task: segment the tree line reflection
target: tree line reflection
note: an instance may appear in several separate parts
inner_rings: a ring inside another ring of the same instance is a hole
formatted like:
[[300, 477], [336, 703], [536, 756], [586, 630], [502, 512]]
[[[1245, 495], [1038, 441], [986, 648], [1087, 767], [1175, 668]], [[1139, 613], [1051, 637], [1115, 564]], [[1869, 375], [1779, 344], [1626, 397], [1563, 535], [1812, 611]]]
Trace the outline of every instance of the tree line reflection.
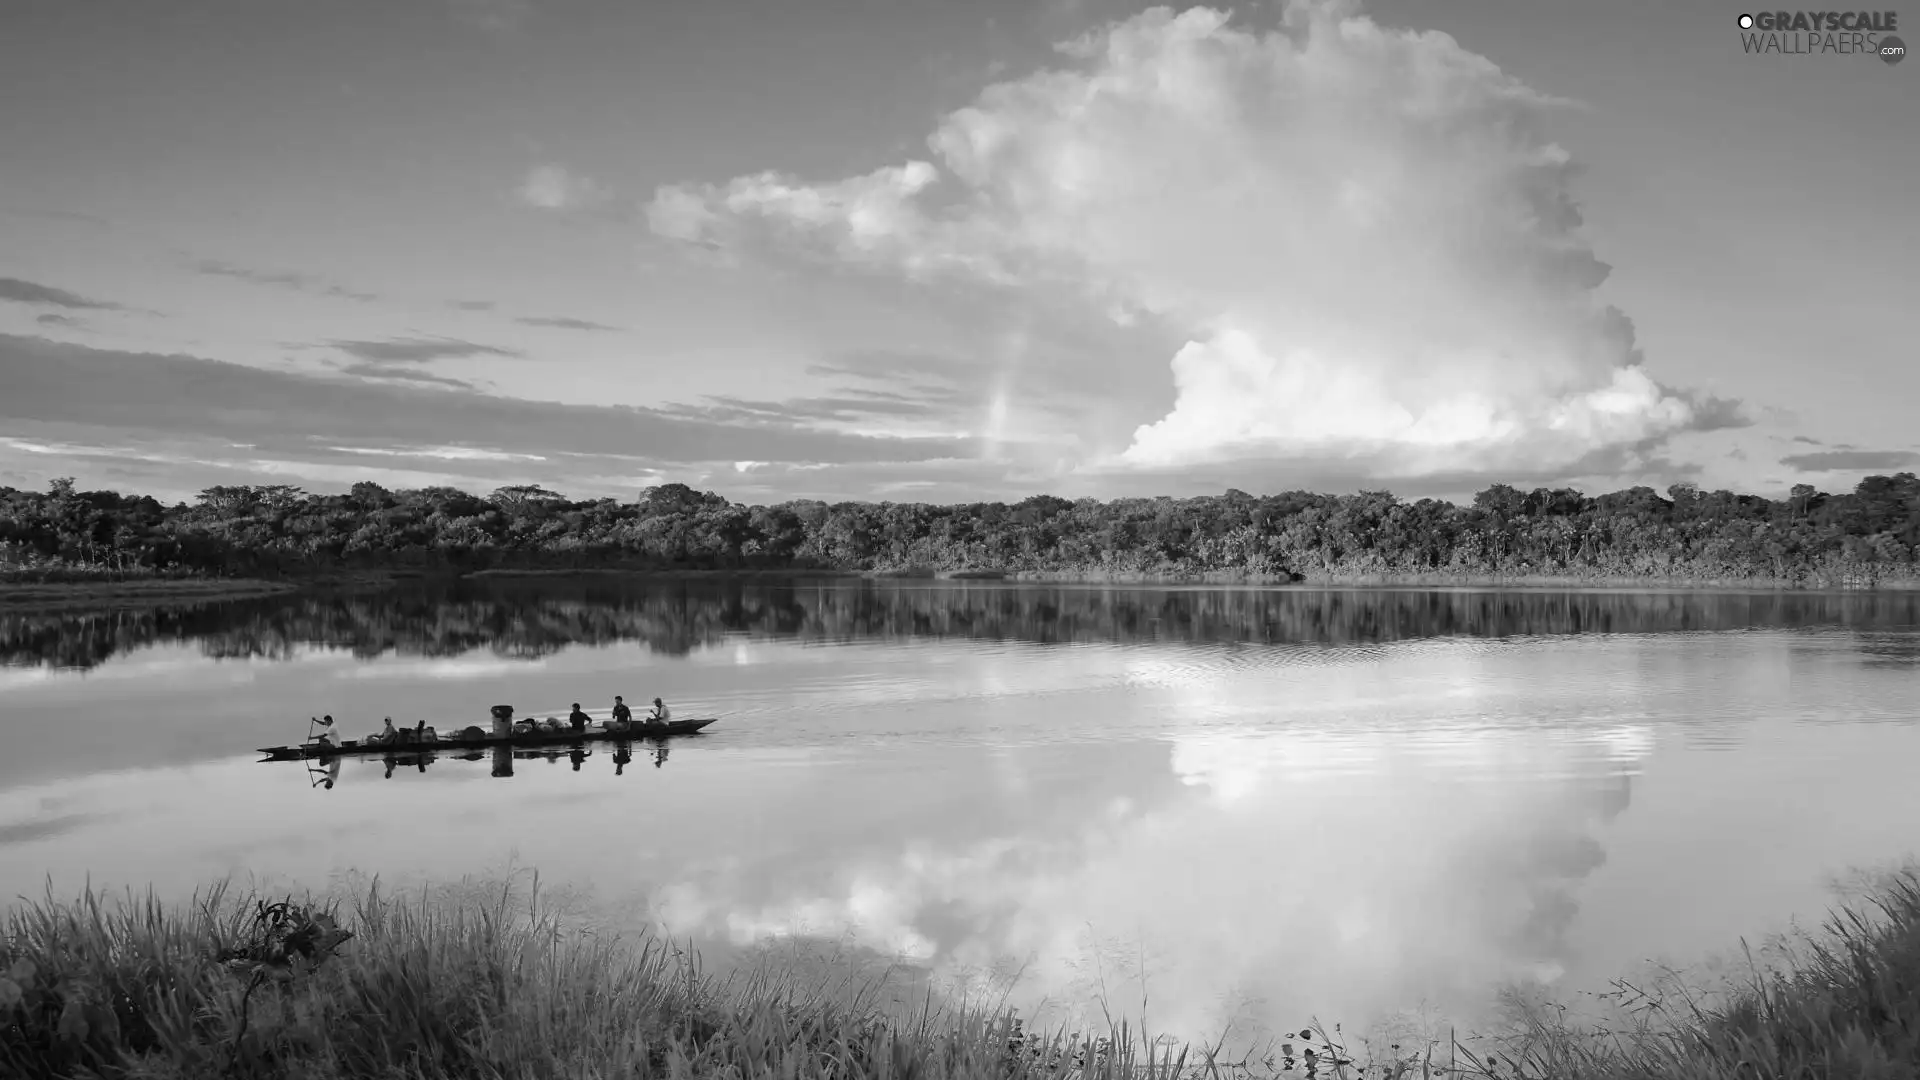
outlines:
[[[160, 645], [195, 644], [207, 657], [285, 660], [304, 647], [344, 648], [360, 659], [391, 655], [442, 659], [484, 649], [504, 657], [533, 659], [573, 646], [635, 642], [658, 654], [680, 655], [739, 636], [810, 643], [945, 638], [1053, 644], [1256, 643], [1354, 646], [1436, 636], [1482, 637], [1826, 627], [1901, 632], [1920, 626], [1920, 592], [1771, 593], [1129, 588], [857, 581], [548, 581], [462, 583], [355, 594], [300, 595], [134, 609], [0, 613], [0, 664], [87, 669], [125, 652]], [[1896, 661], [1916, 658], [1912, 635], [1874, 636], [1873, 652]]]

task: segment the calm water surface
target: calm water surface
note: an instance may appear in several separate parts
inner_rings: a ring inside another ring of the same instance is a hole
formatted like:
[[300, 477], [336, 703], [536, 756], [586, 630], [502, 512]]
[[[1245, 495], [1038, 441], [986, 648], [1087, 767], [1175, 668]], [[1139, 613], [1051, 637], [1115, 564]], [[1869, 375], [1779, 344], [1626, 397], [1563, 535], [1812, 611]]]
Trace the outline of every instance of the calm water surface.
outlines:
[[[1355, 1023], [1414, 1006], [1465, 1009], [1502, 979], [1593, 986], [1651, 957], [1686, 962], [1825, 909], [1831, 875], [1920, 848], [1920, 596], [1055, 588], [972, 584], [544, 583], [118, 612], [0, 615], [0, 895], [77, 891], [85, 880], [181, 893], [228, 873], [323, 887], [349, 869], [412, 882], [521, 866], [586, 887], [606, 907], [717, 949], [775, 941], [824, 941], [914, 962], [950, 987], [999, 985], [1016, 968], [1015, 1001], [1137, 1000], [1144, 968], [1156, 1030], [1201, 1032], [1228, 1020], [1296, 1024], [1308, 1014]], [[502, 777], [491, 760], [345, 761], [331, 788], [301, 763], [256, 763], [251, 748], [299, 740], [309, 715], [330, 711], [358, 736], [387, 716], [450, 727], [483, 722], [491, 703], [558, 717], [577, 699], [602, 715], [614, 696], [667, 698], [679, 714], [724, 717], [708, 734], [618, 764], [604, 744], [582, 760], [524, 758]]]

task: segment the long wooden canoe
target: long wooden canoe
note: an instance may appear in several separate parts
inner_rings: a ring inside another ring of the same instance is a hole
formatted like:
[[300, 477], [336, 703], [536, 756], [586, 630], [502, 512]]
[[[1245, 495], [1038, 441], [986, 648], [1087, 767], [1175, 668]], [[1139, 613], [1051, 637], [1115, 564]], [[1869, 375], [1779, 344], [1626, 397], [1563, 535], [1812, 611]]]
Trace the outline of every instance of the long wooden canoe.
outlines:
[[[266, 760], [324, 759], [342, 756], [415, 753], [433, 751], [457, 752], [462, 750], [501, 746], [520, 747], [543, 747], [606, 741], [648, 741], [695, 734], [717, 721], [718, 717], [673, 720], [663, 726], [635, 722], [623, 728], [590, 728], [584, 731], [565, 730], [519, 733], [502, 738], [489, 733], [473, 738], [462, 737], [457, 732], [429, 742], [348, 740], [336, 744], [313, 742], [299, 745], [259, 748]], [[403, 736], [412, 734], [410, 730], [401, 728]]]

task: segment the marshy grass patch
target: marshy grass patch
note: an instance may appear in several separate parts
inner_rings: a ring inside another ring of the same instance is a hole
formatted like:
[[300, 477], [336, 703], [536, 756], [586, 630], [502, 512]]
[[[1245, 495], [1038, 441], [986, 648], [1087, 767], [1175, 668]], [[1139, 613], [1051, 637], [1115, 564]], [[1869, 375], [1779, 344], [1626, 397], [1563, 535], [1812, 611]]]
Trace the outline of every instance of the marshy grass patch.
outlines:
[[1700, 990], [1680, 980], [1616, 985], [1606, 1015], [1579, 1017], [1542, 997], [1514, 998], [1508, 1022], [1472, 1036], [1416, 1023], [1350, 1045], [1340, 1028], [1311, 1022], [1250, 1052], [1226, 1054], [1227, 1034], [1209, 1044], [1182, 1044], [1110, 1015], [1096, 1032], [1033, 1031], [1001, 1002], [944, 1004], [930, 991], [910, 1010], [880, 976], [817, 971], [803, 979], [770, 963], [712, 976], [692, 949], [642, 934], [619, 934], [549, 911], [536, 878], [392, 891], [372, 879], [328, 896], [266, 895], [221, 883], [177, 904], [129, 892], [20, 900], [0, 923], [0, 1076], [198, 1078], [436, 1078], [839, 1077], [881, 1080], [1252, 1080], [1269, 1077], [1700, 1078], [1920, 1077], [1920, 875], [1910, 868], [1879, 878], [1835, 911], [1821, 930], [1799, 935], [1722, 986]]

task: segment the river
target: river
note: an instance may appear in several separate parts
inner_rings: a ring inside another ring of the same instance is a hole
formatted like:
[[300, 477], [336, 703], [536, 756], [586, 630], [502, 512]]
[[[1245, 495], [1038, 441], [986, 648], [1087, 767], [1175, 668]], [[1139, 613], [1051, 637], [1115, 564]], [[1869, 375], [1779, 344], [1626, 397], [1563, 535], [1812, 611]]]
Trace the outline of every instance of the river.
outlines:
[[[1650, 958], [1685, 964], [1826, 909], [1832, 875], [1901, 858], [1920, 845], [1920, 594], [1114, 588], [923, 582], [632, 582], [547, 580], [131, 610], [0, 613], [0, 893], [72, 895], [86, 882], [180, 895], [226, 874], [323, 889], [351, 870], [403, 883], [528, 867], [617, 914], [720, 952], [760, 944], [904, 960], [949, 989], [1009, 991], [1014, 1001], [1138, 1006], [1144, 985], [1155, 1030], [1199, 1034], [1223, 1024], [1367, 1023], [1400, 1009], [1464, 1009], [1505, 980], [1593, 987]], [[491, 704], [562, 717], [575, 700], [602, 716], [616, 693], [722, 721], [667, 753], [521, 759], [502, 777], [490, 760], [346, 761], [331, 784], [301, 763], [257, 763], [252, 748], [300, 740], [310, 715], [332, 713], [352, 737], [396, 723], [484, 724]]]

